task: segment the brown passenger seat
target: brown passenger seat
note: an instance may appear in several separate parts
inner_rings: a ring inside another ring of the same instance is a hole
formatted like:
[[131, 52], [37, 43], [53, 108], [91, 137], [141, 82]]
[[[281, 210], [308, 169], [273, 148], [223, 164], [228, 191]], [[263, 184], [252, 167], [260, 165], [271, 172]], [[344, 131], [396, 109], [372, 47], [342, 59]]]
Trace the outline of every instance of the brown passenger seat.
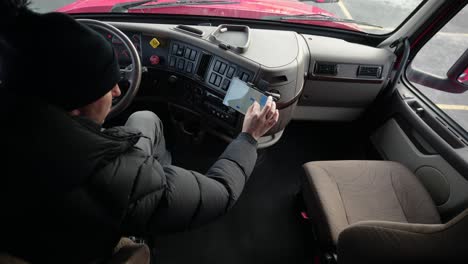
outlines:
[[305, 174], [303, 185], [303, 193], [308, 214], [314, 224], [321, 246], [329, 252], [336, 252], [338, 263], [409, 263], [462, 261], [461, 256], [468, 252], [468, 209], [443, 225], [436, 207], [429, 194], [414, 174], [401, 164], [387, 161], [321, 161], [304, 163]]

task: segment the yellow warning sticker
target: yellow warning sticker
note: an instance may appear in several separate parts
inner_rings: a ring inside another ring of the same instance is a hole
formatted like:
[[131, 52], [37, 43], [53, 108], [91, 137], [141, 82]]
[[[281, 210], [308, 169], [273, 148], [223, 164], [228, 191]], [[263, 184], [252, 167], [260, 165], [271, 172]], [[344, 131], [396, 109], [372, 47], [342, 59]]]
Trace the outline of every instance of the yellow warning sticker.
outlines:
[[153, 38], [149, 43], [155, 50], [160, 44], [160, 42], [155, 38]]

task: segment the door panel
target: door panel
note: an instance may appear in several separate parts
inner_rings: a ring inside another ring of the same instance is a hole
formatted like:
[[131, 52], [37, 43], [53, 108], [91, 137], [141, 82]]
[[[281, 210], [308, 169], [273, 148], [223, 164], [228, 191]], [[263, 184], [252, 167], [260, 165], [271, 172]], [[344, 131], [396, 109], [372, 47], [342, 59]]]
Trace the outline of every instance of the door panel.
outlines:
[[385, 159], [399, 162], [407, 166], [419, 178], [433, 198], [443, 218], [448, 219], [468, 207], [468, 143], [465, 138], [452, 129], [436, 109], [417, 96], [409, 87], [409, 81], [398, 82], [396, 91], [385, 110], [386, 122], [374, 131], [370, 140]]
[[[462, 83], [468, 64], [468, 32], [465, 25], [465, 21], [468, 16], [468, 6], [459, 6], [452, 6], [448, 12], [440, 16], [451, 18], [446, 25], [430, 23], [413, 36], [408, 36], [410, 44], [408, 65], [392, 90], [393, 94], [381, 101], [381, 110], [377, 118], [385, 121], [374, 127], [371, 140], [377, 149], [385, 159], [397, 161], [407, 166], [421, 181], [432, 197], [443, 219], [449, 219], [468, 207], [468, 125], [467, 112], [468, 87]], [[424, 39], [425, 43], [419, 40]]]
[[[391, 118], [371, 136], [371, 140], [382, 156], [386, 159], [399, 162], [406, 166], [419, 178], [430, 194], [443, 218], [450, 218], [468, 206], [468, 180], [451, 165], [443, 156], [438, 153], [424, 154], [413, 142], [408, 135], [408, 132], [403, 129], [395, 118]], [[425, 140], [416, 130], [411, 131]]]

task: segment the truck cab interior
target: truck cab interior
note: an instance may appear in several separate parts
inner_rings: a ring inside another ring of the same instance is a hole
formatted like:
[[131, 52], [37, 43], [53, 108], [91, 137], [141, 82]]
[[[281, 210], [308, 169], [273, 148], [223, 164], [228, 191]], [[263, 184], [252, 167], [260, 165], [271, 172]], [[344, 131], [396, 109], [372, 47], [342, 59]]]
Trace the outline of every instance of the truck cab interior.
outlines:
[[[207, 225], [191, 230], [145, 238], [157, 263], [335, 263], [466, 262], [468, 257], [468, 138], [467, 96], [466, 72], [468, 67], [467, 32], [463, 32], [458, 53], [442, 37], [456, 34], [443, 29], [455, 22], [466, 20], [465, 1], [455, 0], [403, 1], [414, 5], [405, 13], [392, 14], [391, 26], [379, 26], [361, 15], [354, 19], [324, 10], [353, 1], [244, 1], [78, 1], [53, 9], [67, 13], [102, 34], [113, 46], [118, 57], [122, 75], [120, 85], [123, 94], [114, 103], [111, 114], [103, 126], [123, 125], [130, 114], [138, 110], [152, 110], [163, 120], [167, 144], [176, 165], [204, 173], [229, 143], [241, 132], [244, 115], [222, 103], [233, 79], [238, 78], [266, 95], [273, 95], [280, 113], [279, 121], [259, 142], [257, 165], [238, 202], [228, 214]], [[453, 58], [441, 77], [423, 68], [433, 64], [436, 71], [446, 57], [448, 51]], [[376, 1], [375, 14], [385, 13], [392, 1]], [[435, 100], [446, 94], [457, 101], [449, 108]], [[456, 24], [453, 28], [463, 31], [467, 28]], [[363, 9], [364, 3], [357, 3]]]

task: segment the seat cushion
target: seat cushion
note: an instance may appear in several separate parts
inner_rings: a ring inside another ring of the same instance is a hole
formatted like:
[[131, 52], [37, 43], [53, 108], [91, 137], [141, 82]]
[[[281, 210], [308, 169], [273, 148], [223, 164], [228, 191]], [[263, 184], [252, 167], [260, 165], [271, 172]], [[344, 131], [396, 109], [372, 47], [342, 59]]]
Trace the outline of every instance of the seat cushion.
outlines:
[[350, 225], [361, 221], [372, 220], [378, 220], [408, 223], [435, 224], [440, 223], [440, 217], [433, 201], [428, 193], [414, 174], [401, 164], [387, 161], [322, 161], [318, 162], [311, 162], [304, 164], [305, 176], [303, 187], [304, 197], [309, 216], [318, 226], [318, 235], [323, 242], [336, 246], [340, 232]]

